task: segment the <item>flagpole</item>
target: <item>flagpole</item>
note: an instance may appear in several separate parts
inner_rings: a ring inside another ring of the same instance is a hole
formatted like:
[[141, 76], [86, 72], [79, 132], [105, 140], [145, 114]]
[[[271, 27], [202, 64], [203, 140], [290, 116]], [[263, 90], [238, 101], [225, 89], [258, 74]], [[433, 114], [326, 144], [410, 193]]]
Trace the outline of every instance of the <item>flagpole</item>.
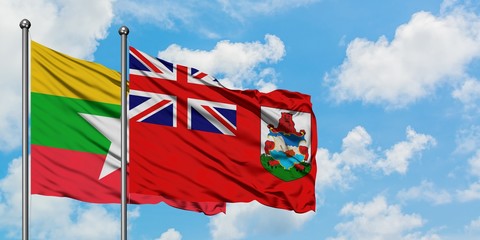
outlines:
[[29, 55], [29, 29], [32, 25], [28, 19], [22, 19], [19, 25], [22, 30], [22, 240], [29, 240], [29, 207], [30, 203], [29, 174], [29, 154], [28, 150], [29, 136], [29, 130], [28, 126], [29, 116]]
[[121, 106], [122, 110], [121, 115], [121, 178], [121, 240], [127, 240], [127, 173], [127, 158], [128, 160], [127, 137], [128, 126], [127, 117], [127, 37], [129, 30], [127, 26], [123, 26], [119, 29], [119, 33], [121, 37]]

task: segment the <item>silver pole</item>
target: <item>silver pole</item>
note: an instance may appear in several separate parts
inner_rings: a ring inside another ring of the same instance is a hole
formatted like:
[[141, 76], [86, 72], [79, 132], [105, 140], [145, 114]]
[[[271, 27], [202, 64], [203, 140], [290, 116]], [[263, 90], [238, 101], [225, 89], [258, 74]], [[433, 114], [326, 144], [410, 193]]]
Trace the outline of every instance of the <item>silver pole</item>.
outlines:
[[29, 170], [29, 153], [28, 149], [29, 139], [29, 123], [28, 125], [29, 117], [29, 68], [29, 29], [32, 25], [28, 19], [22, 19], [19, 25], [22, 30], [22, 240], [29, 240], [29, 218], [30, 192], [29, 185], [30, 181]]
[[127, 161], [128, 157], [127, 144], [127, 132], [128, 128], [127, 115], [127, 37], [129, 30], [126, 26], [122, 26], [119, 30], [119, 33], [121, 37], [121, 110], [121, 167], [121, 240], [127, 240], [127, 174]]

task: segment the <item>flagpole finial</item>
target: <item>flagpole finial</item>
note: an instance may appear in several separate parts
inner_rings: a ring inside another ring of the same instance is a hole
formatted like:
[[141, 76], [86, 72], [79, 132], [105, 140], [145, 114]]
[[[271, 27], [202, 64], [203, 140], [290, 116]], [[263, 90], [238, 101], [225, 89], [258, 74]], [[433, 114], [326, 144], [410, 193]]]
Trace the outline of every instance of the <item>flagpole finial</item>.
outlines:
[[129, 29], [127, 28], [129, 27], [124, 26], [120, 27], [119, 31], [118, 31], [120, 35], [128, 35], [129, 33]]
[[31, 26], [31, 24], [29, 20], [28, 19], [25, 19], [21, 20], [21, 21], [19, 25], [21, 29], [27, 28], [28, 30]]

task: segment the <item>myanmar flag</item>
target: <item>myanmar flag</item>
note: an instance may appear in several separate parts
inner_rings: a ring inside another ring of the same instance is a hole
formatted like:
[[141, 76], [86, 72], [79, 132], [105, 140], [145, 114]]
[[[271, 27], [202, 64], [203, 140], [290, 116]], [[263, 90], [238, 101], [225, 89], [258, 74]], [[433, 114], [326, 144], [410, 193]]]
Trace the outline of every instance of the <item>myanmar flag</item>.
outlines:
[[[31, 41], [31, 182], [31, 188], [32, 194], [67, 197], [91, 203], [120, 203], [120, 166], [120, 119], [121, 105], [120, 74], [99, 64], [73, 58]], [[225, 203], [196, 203], [177, 201], [155, 196], [147, 196], [135, 194], [128, 194], [130, 203], [156, 203], [163, 201], [175, 207], [212, 214], [225, 211]]]

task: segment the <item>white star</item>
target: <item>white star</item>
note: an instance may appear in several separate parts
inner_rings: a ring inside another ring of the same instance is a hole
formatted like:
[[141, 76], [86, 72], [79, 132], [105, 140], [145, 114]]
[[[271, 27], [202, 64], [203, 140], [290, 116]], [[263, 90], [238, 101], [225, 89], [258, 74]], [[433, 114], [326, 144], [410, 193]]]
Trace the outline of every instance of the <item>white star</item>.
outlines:
[[[101, 179], [106, 176], [118, 169], [121, 168], [121, 140], [120, 135], [121, 127], [121, 123], [119, 118], [114, 118], [82, 113], [78, 113], [94, 127], [108, 139], [111, 143], [100, 174], [99, 179]], [[128, 157], [127, 160], [128, 163]]]

